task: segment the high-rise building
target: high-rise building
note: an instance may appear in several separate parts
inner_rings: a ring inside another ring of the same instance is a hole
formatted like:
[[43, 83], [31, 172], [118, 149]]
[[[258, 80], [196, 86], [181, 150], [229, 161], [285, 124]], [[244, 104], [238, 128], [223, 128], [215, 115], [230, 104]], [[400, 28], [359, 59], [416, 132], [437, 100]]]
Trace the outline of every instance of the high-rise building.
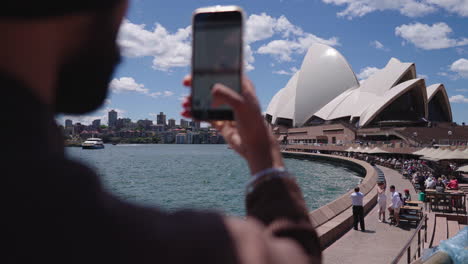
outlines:
[[97, 119], [92, 122], [92, 126], [96, 129], [100, 127], [101, 125], [101, 120], [99, 119]]
[[129, 118], [118, 118], [115, 125], [117, 129], [120, 129], [128, 127], [131, 122], [131, 119]]
[[163, 112], [160, 112], [159, 116], [158, 114], [157, 117], [157, 124], [160, 125], [166, 125], [166, 114], [165, 116]]
[[68, 128], [73, 126], [73, 121], [69, 119], [68, 119], [66, 120], [65, 121], [65, 128]]
[[117, 118], [118, 115], [116, 111], [114, 110], [112, 110], [108, 112], [108, 126], [110, 127], [114, 127], [116, 126]]
[[176, 138], [176, 142], [174, 143], [179, 144], [186, 144], [187, 139], [186, 135], [188, 134], [185, 133], [179, 133], [178, 135], [177, 133], [175, 140]]
[[146, 119], [144, 120], [138, 120], [137, 123], [138, 126], [147, 130], [153, 125], [153, 121]]
[[188, 132], [187, 135], [187, 144], [200, 144], [201, 142], [200, 134], [198, 133]]
[[188, 121], [184, 119], [180, 119], [180, 127], [185, 128], [189, 127], [189, 121]]
[[176, 127], [176, 123], [175, 119], [172, 119], [172, 118], [168, 120], [168, 127], [171, 128], [175, 128]]

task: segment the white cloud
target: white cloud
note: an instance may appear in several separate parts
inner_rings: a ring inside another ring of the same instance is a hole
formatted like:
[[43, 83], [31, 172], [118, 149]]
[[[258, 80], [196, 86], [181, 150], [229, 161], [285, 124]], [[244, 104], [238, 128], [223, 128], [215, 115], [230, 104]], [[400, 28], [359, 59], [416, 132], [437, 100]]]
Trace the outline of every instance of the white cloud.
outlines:
[[427, 80], [428, 79], [429, 79], [428, 75], [422, 74], [418, 74], [417, 77], [423, 79]]
[[167, 71], [175, 67], [185, 67], [189, 65], [191, 54], [191, 45], [190, 41], [191, 33], [191, 26], [180, 28], [174, 33], [168, 32], [165, 27], [157, 23], [152, 31], [145, 29], [146, 25], [142, 24], [140, 25], [134, 24], [128, 20], [125, 20], [120, 29], [118, 41], [122, 49], [124, 55], [130, 57], [140, 57], [149, 56], [153, 57], [153, 68], [158, 70]]
[[157, 98], [163, 94], [160, 92], [155, 92], [148, 94], [148, 95], [154, 98]]
[[[320, 38], [313, 34], [305, 32], [299, 27], [291, 23], [284, 15], [277, 18], [270, 16], [265, 13], [260, 14], [253, 14], [249, 16], [246, 22], [246, 27], [244, 53], [245, 70], [250, 71], [254, 69], [255, 53], [265, 54], [269, 54], [281, 61], [286, 61], [290, 60], [292, 54], [301, 54], [305, 52], [310, 45], [317, 42], [332, 45], [338, 45], [338, 39], [334, 37], [327, 39]], [[160, 24], [156, 23], [154, 29], [148, 28], [143, 24], [135, 24], [128, 20], [125, 20], [120, 29], [118, 41], [122, 49], [124, 55], [128, 57], [144, 57], [148, 56], [153, 57], [153, 68], [157, 70], [168, 71], [177, 67], [185, 67], [190, 64], [191, 52], [191, 27], [180, 28], [173, 33], [169, 32], [165, 27]], [[261, 47], [256, 52], [251, 46], [253, 43], [269, 39], [275, 37], [279, 38]], [[280, 47], [275, 46], [275, 41], [280, 41]], [[291, 47], [287, 49], [283, 49], [285, 45]]]
[[260, 47], [257, 52], [261, 54], [268, 54], [273, 56], [278, 62], [291, 61], [292, 59], [292, 54], [301, 54], [305, 53], [312, 44], [317, 43], [321, 43], [333, 46], [339, 45], [338, 39], [335, 36], [329, 39], [325, 39], [321, 38], [309, 33], [304, 33], [299, 35], [292, 39], [284, 40], [285, 39], [278, 40], [274, 40]]
[[454, 62], [450, 65], [450, 70], [456, 73], [458, 77], [467, 78], [468, 78], [468, 59], [462, 58]]
[[290, 71], [283, 70], [273, 71], [274, 74], [283, 75], [294, 75], [299, 69], [295, 67], [292, 67], [288, 70]]
[[447, 77], [449, 74], [446, 72], [438, 72], [437, 75]]
[[112, 91], [116, 93], [126, 92], [131, 91], [140, 93], [144, 94], [148, 94], [149, 90], [142, 84], [137, 83], [133, 78], [129, 77], [121, 77], [120, 79], [116, 78], [115, 78], [110, 82], [109, 86]]
[[357, 74], [357, 78], [359, 79], [361, 83], [363, 82], [371, 76], [380, 70], [379, 68], [373, 67], [369, 67], [369, 66], [362, 69], [361, 70], [359, 74]]
[[468, 1], [464, 0], [427, 0], [425, 1], [446, 10], [449, 12], [457, 14], [461, 16], [468, 16]]
[[468, 103], [468, 97], [466, 97], [463, 95], [454, 95], [449, 98], [449, 101], [453, 103]]
[[164, 97], [168, 97], [174, 95], [174, 92], [170, 91], [164, 91], [163, 93]]
[[425, 15], [436, 11], [436, 9], [433, 5], [429, 4], [424, 1], [410, 0], [322, 0], [324, 3], [337, 5], [340, 6], [345, 5], [345, 9], [336, 14], [340, 17], [346, 17], [349, 19], [356, 17], [361, 17], [369, 13], [376, 11], [381, 11], [388, 10], [399, 11], [403, 15], [411, 17], [416, 17]]
[[121, 77], [120, 79], [116, 78], [111, 81], [109, 85], [110, 89], [114, 92], [116, 93], [127, 92], [135, 92], [139, 93], [155, 98], [159, 98], [160, 96], [167, 97], [171, 96], [175, 93], [173, 92], [168, 90], [160, 92], [161, 91], [154, 92], [150, 92], [150, 90], [146, 88], [145, 88], [144, 84], [140, 84], [136, 82], [134, 78], [128, 77]]
[[452, 33], [452, 29], [445, 23], [441, 22], [431, 25], [417, 23], [405, 25], [405, 24], [395, 28], [395, 34], [401, 37], [407, 41], [413, 43], [416, 47], [421, 48], [427, 50], [440, 49], [461, 46], [468, 45], [468, 38], [455, 39], [448, 36]]
[[390, 50], [384, 46], [380, 41], [376, 40], [370, 42], [370, 46], [371, 46], [379, 50], [388, 51]]
[[466, 88], [462, 88], [460, 89], [455, 89], [455, 91], [462, 92], [468, 92], [468, 89]]
[[169, 97], [175, 94], [174, 93], [174, 92], [166, 90], [166, 91], [161, 92], [157, 91], [159, 92], [155, 92], [148, 94], [148, 95], [154, 98], [158, 98], [162, 96], [163, 97]]
[[340, 17], [345, 17], [349, 19], [357, 17], [361, 17], [367, 14], [377, 11], [383, 11], [387, 10], [396, 11], [405, 16], [412, 17], [420, 17], [435, 12], [440, 9], [463, 16], [468, 16], [468, 1], [464, 0], [321, 0], [325, 3], [340, 6], [344, 6], [345, 9], [336, 14]]

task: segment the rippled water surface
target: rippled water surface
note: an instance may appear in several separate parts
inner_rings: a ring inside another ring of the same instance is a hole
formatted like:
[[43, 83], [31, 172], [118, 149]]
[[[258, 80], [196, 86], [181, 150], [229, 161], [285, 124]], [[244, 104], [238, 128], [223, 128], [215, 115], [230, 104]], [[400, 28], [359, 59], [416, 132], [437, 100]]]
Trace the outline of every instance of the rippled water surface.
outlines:
[[[79, 148], [67, 148], [67, 153], [74, 159], [79, 160], [95, 169], [100, 176], [106, 188], [123, 199], [135, 202], [157, 206], [170, 210], [190, 207], [215, 209], [230, 215], [244, 215], [244, 193], [245, 183], [249, 177], [247, 166], [243, 160], [225, 145], [106, 145], [105, 149], [99, 150], [83, 150]], [[345, 168], [325, 163], [292, 159], [286, 159], [286, 166], [296, 177], [303, 191], [308, 208], [313, 210], [335, 199], [356, 185], [360, 180], [358, 174]]]

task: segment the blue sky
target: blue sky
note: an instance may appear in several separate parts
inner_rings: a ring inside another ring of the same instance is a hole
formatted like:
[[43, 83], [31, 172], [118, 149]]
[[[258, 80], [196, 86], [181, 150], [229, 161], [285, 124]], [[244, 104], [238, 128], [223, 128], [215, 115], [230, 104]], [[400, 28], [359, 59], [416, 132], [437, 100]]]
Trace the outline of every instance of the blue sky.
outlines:
[[468, 0], [289, 0], [211, 1], [207, 0], [191, 1], [173, 0], [169, 1], [135, 0], [130, 2], [130, 8], [120, 32], [119, 41], [124, 55], [123, 62], [118, 68], [110, 85], [111, 89], [108, 100], [101, 110], [71, 119], [88, 123], [94, 119], [100, 118], [107, 123], [106, 110], [117, 109], [120, 115], [134, 119], [155, 119], [155, 113], [165, 112], [169, 118], [180, 119], [181, 98], [190, 92], [181, 85], [182, 78], [189, 73], [191, 25], [191, 15], [194, 9], [205, 6], [234, 4], [243, 7], [247, 15], [246, 54], [248, 74], [255, 84], [261, 105], [264, 111], [273, 95], [286, 84], [294, 71], [300, 67], [308, 47], [316, 41], [334, 46], [348, 61], [359, 79], [365, 79], [368, 75], [385, 66], [392, 56], [404, 62], [414, 62], [419, 75], [426, 79], [426, 84], [444, 83], [451, 100], [454, 122], [468, 122]]

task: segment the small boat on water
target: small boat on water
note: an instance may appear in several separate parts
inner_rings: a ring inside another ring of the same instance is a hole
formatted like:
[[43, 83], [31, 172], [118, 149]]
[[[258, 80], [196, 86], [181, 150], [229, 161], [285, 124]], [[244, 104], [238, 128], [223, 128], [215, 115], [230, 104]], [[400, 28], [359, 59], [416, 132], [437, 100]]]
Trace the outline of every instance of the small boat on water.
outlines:
[[104, 145], [102, 139], [98, 138], [89, 138], [84, 142], [82, 144], [82, 149], [103, 149], [104, 147]]

